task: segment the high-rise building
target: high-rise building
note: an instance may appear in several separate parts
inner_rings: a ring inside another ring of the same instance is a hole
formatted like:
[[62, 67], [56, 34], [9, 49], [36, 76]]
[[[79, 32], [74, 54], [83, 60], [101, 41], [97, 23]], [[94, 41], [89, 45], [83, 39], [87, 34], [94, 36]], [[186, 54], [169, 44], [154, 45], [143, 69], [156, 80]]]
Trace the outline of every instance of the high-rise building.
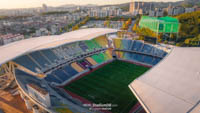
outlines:
[[147, 14], [149, 11], [154, 9], [154, 5], [152, 3], [144, 2], [135, 2], [133, 1], [130, 3], [129, 12], [134, 15], [143, 14]]
[[46, 4], [43, 4], [42, 7], [43, 11], [46, 12], [48, 11], [48, 8]]

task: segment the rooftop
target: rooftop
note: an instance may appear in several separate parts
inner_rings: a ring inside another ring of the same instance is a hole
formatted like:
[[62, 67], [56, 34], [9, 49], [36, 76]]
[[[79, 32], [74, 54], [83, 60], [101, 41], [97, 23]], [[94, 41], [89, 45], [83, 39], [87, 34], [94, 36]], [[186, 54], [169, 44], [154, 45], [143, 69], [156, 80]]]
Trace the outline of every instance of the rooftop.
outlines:
[[200, 48], [185, 48], [175, 47], [163, 60], [149, 71], [144, 74], [132, 82], [129, 86], [132, 91], [136, 96], [145, 109], [150, 113], [185, 113], [194, 112], [196, 113], [200, 108], [200, 81], [199, 83], [200, 77], [200, 68], [199, 63], [200, 59]]
[[119, 30], [114, 29], [100, 28], [92, 28], [88, 29], [83, 29], [70, 32], [62, 34], [62, 35], [44, 36], [36, 38], [32, 38], [19, 41], [15, 42], [2, 46], [0, 46], [0, 65], [1, 65], [15, 58], [27, 53], [35, 51], [40, 50], [51, 48], [54, 48], [61, 45], [73, 42], [85, 40], [90, 40], [99, 36], [104, 35], [110, 33], [114, 33], [118, 31]]
[[44, 95], [48, 94], [48, 92], [44, 89], [43, 89], [38, 86], [34, 84], [30, 84], [32, 83], [29, 84], [27, 85], [39, 92]]

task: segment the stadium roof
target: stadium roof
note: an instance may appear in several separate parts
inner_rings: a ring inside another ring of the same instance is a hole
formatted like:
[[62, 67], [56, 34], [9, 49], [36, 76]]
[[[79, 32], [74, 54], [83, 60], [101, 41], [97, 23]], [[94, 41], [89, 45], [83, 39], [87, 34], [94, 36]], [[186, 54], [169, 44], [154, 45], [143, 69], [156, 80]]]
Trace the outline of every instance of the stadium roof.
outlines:
[[168, 56], [167, 56], [158, 64], [149, 71], [147, 72], [143, 75], [132, 82], [129, 86], [138, 99], [145, 109], [147, 111], [150, 113], [195, 113], [200, 112], [200, 48], [183, 48], [175, 47]]
[[36, 38], [32, 38], [19, 41], [2, 46], [0, 46], [0, 65], [5, 63], [17, 57], [29, 52], [45, 49], [52, 48], [68, 43], [84, 40], [89, 40], [105, 34], [117, 32], [119, 30], [114, 29], [102, 28], [92, 28], [88, 29], [83, 29], [66, 33], [65, 33], [61, 35], [48, 36], [44, 36]]

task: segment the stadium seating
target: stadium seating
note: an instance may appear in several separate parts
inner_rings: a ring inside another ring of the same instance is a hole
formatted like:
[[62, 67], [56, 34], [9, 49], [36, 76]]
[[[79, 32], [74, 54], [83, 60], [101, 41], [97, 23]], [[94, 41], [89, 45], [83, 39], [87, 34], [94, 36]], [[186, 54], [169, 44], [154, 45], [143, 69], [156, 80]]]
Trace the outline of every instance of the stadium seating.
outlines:
[[29, 54], [42, 68], [44, 67], [46, 67], [51, 64], [49, 62], [43, 55], [42, 57], [42, 53], [41, 55], [39, 51], [37, 51]]
[[123, 39], [122, 41], [123, 49], [125, 50], [129, 50], [132, 43], [132, 40]]
[[85, 52], [87, 52], [88, 48], [86, 44], [82, 41], [78, 43], [80, 44], [79, 45], [81, 49]]
[[131, 46], [131, 50], [137, 51], [140, 52], [143, 46], [143, 43], [139, 41], [136, 41], [136, 39], [133, 43], [132, 48]]
[[150, 45], [146, 44], [145, 43], [141, 51], [141, 52], [149, 54], [152, 54], [152, 49], [154, 48]]
[[41, 51], [52, 63], [56, 61], [57, 58], [58, 60], [58, 57], [53, 53], [51, 49], [47, 49], [49, 50], [43, 50]]
[[160, 62], [161, 59], [159, 58], [154, 58], [152, 64], [155, 65], [159, 62]]
[[[112, 59], [112, 52], [113, 48], [110, 48], [106, 50], [104, 49], [108, 47], [108, 41], [106, 37], [107, 36], [101, 36], [99, 37], [91, 40], [81, 41], [63, 45], [52, 49], [48, 49], [34, 52], [27, 54], [29, 55], [24, 55], [15, 59], [14, 61], [19, 64], [34, 72], [41, 72], [48, 73], [45, 71], [49, 71], [48, 66], [52, 66], [52, 68], [55, 64], [57, 66], [64, 65], [59, 69], [55, 70], [49, 74], [45, 77], [45, 80], [49, 82], [54, 82], [59, 84], [69, 79], [75, 75], [85, 70], [89, 67], [94, 66], [98, 64], [104, 63], [107, 61]], [[135, 61], [148, 64], [151, 65], [156, 65], [161, 59], [167, 55], [167, 52], [159, 48], [155, 47], [152, 45], [143, 43], [142, 41], [126, 39], [114, 38], [113, 41], [114, 47], [115, 49], [126, 50], [124, 51], [115, 51], [116, 54], [118, 58], [123, 59]], [[103, 51], [94, 51], [96, 50], [100, 50], [100, 48], [104, 48]], [[82, 55], [87, 57], [85, 58], [83, 57], [82, 59]], [[91, 56], [85, 56], [89, 54]], [[93, 55], [90, 54], [93, 53]], [[92, 53], [87, 53], [90, 52]]]
[[30, 59], [27, 55], [24, 55], [19, 57], [15, 59], [14, 58], [14, 62], [16, 62], [16, 63], [21, 65], [29, 69], [34, 72], [37, 72], [36, 69], [40, 69], [41, 71], [41, 68], [35, 63], [34, 62], [34, 61]]
[[108, 43], [106, 36], [101, 36], [94, 39], [100, 46], [101, 46], [105, 48], [107, 47]]
[[103, 59], [97, 55], [94, 55], [90, 57], [93, 58], [98, 64], [103, 63]]
[[88, 40], [86, 41], [85, 42], [88, 47], [88, 50], [91, 51], [93, 51], [101, 47], [98, 46], [98, 44], [97, 46], [93, 40]]
[[54, 75], [48, 74], [47, 77], [43, 78], [47, 81], [50, 82], [54, 82], [59, 84], [63, 82], [62, 81], [56, 78]]
[[71, 65], [77, 72], [81, 72], [85, 70], [79, 66], [76, 62], [72, 63]]
[[91, 64], [86, 60], [84, 59], [85, 60], [77, 61], [77, 63], [81, 68], [86, 69], [91, 66], [93, 65]]
[[105, 53], [106, 54], [108, 59], [112, 59], [112, 50], [106, 50]]
[[66, 74], [63, 70], [59, 69], [55, 70], [54, 72], [52, 72], [55, 76], [61, 80], [63, 81], [61, 82], [63, 82], [70, 78], [70, 76]]
[[121, 42], [122, 44], [122, 40], [119, 38], [115, 38], [114, 40], [113, 38], [114, 45], [116, 49], [122, 49]]
[[[124, 59], [136, 61], [148, 64], [153, 65], [157, 64], [161, 59], [162, 58], [166, 56], [167, 54], [168, 53], [161, 49], [160, 49], [149, 44], [144, 43], [141, 41], [136, 40], [124, 39], [115, 38], [114, 40], [113, 38], [113, 42], [116, 49], [124, 50], [128, 51], [127, 52], [115, 51], [116, 54], [118, 58], [124, 58]], [[155, 59], [154, 56], [157, 56]], [[128, 52], [130, 51], [132, 51], [133, 52]], [[156, 58], [159, 57], [161, 58]], [[154, 59], [156, 60], [153, 60]]]
[[124, 52], [124, 58], [130, 60], [132, 60], [132, 53], [126, 52]]
[[137, 54], [132, 53], [132, 57], [134, 61], [135, 60], [139, 62], [143, 62], [143, 55]]
[[93, 65], [97, 65], [97, 64], [94, 59], [90, 58], [92, 57], [88, 57], [86, 58], [88, 62], [89, 62]]
[[144, 59], [144, 63], [151, 64], [152, 64], [153, 60], [153, 57], [151, 56], [146, 56], [145, 54]]
[[63, 67], [63, 70], [69, 74], [69, 75], [73, 76], [77, 74], [78, 72], [70, 66], [68, 65], [67, 65]]
[[162, 50], [157, 48], [154, 48], [153, 53], [154, 57], [155, 56], [163, 57], [163, 54], [166, 53]]

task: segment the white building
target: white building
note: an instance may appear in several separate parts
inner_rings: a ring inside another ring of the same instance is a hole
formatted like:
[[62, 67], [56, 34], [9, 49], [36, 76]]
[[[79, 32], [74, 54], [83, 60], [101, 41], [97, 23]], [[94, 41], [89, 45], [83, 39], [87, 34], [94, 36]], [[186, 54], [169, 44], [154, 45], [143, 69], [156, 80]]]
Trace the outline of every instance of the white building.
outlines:
[[40, 101], [40, 103], [47, 107], [50, 107], [51, 106], [50, 97], [48, 91], [45, 90], [34, 84], [28, 84], [27, 86], [29, 94], [32, 98], [34, 98], [39, 101]]
[[176, 15], [180, 14], [185, 13], [185, 8], [180, 6], [176, 7], [168, 7], [167, 11], [168, 9], [168, 15], [173, 15], [171, 16]]
[[115, 16], [121, 16], [122, 14], [122, 10], [120, 8], [116, 8], [112, 7], [113, 8], [106, 7], [105, 8], [99, 9], [93, 9], [89, 11], [88, 10], [88, 15], [91, 17], [100, 17]]
[[0, 35], [0, 45], [4, 45], [9, 43], [17, 41], [22, 40], [24, 39], [24, 35], [18, 34], [13, 34], [15, 35], [11, 34], [7, 34], [5, 35]]
[[129, 8], [129, 12], [133, 15], [143, 14], [147, 14], [149, 11], [154, 9], [154, 5], [152, 3], [144, 2], [131, 2]]
[[41, 28], [38, 30], [36, 30], [36, 36], [44, 36], [49, 34], [49, 31], [45, 28]]
[[196, 11], [195, 10], [195, 8], [185, 8], [185, 13], [188, 13]]

